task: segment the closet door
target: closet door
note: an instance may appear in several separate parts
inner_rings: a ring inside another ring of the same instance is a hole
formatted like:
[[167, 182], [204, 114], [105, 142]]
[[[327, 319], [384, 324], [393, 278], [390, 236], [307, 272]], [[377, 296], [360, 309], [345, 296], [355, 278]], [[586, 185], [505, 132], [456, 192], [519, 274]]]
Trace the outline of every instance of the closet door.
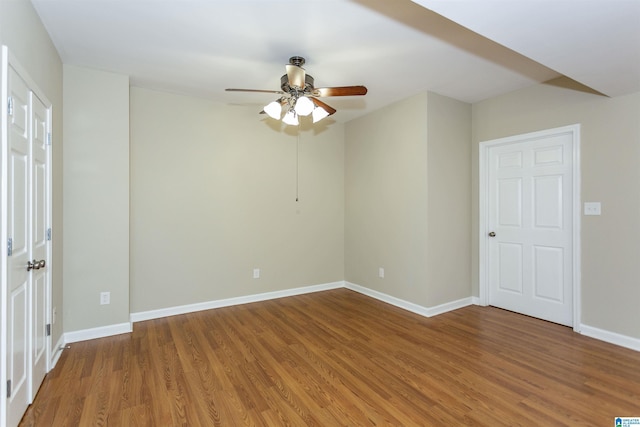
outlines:
[[50, 131], [50, 116], [49, 111], [43, 102], [32, 93], [31, 98], [32, 113], [31, 118], [31, 140], [30, 173], [31, 178], [30, 217], [30, 247], [32, 263], [38, 264], [31, 272], [31, 329], [32, 333], [31, 360], [32, 373], [31, 378], [31, 401], [35, 396], [47, 371], [47, 346], [48, 342], [47, 325], [49, 301], [50, 271], [49, 247], [47, 233], [49, 221], [48, 209], [50, 197], [49, 188], [48, 136]]
[[7, 232], [10, 249], [7, 260], [7, 311], [6, 315], [7, 325], [6, 367], [7, 381], [7, 426], [17, 425], [31, 400], [30, 391], [30, 368], [29, 364], [30, 354], [30, 284], [31, 272], [27, 270], [30, 256], [29, 203], [30, 187], [29, 164], [30, 92], [28, 86], [10, 66], [8, 72], [8, 91], [11, 106], [7, 120], [8, 127], [7, 138], [8, 147], [7, 170]]
[[50, 337], [47, 324], [50, 317], [51, 269], [50, 265], [51, 247], [49, 230], [51, 219], [50, 153], [51, 113], [50, 103], [36, 95], [35, 85], [19, 65], [13, 63], [3, 46], [2, 53], [2, 95], [7, 97], [2, 119], [2, 181], [1, 192], [4, 218], [0, 223], [2, 236], [7, 238], [6, 253], [2, 249], [2, 272], [0, 333], [2, 351], [0, 377], [7, 384], [0, 397], [0, 427], [17, 427], [28, 405], [32, 402], [49, 367]]

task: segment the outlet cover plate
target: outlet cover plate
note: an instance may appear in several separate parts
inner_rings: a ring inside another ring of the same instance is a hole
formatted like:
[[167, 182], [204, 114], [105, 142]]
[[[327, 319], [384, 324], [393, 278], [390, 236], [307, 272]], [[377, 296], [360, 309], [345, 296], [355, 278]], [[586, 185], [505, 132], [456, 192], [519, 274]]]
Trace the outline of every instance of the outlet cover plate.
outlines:
[[596, 216], [601, 215], [601, 203], [599, 202], [585, 202], [584, 205], [584, 215], [587, 216]]
[[110, 304], [110, 292], [101, 292], [100, 297], [100, 304], [102, 305], [106, 305]]

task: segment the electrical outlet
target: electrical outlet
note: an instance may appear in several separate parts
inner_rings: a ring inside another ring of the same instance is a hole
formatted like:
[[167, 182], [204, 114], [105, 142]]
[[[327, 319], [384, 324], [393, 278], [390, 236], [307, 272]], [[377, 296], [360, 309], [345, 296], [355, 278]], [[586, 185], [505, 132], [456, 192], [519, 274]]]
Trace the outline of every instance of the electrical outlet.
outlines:
[[584, 205], [584, 215], [587, 216], [592, 215], [596, 216], [601, 215], [601, 203], [599, 202], [585, 202]]
[[258, 268], [254, 268], [253, 271], [253, 278], [256, 279], [260, 278], [260, 269]]
[[100, 303], [101, 305], [105, 305], [110, 304], [110, 292], [101, 292], [100, 297]]
[[379, 278], [384, 278], [384, 268], [380, 267], [379, 270]]

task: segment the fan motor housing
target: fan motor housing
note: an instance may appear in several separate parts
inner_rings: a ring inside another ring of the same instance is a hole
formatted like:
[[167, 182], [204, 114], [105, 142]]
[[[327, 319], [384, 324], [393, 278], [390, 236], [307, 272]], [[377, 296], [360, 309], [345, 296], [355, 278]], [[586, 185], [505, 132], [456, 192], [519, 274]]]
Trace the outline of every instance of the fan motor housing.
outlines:
[[288, 75], [284, 74], [281, 78], [281, 88], [285, 93], [300, 92], [308, 93], [309, 94], [313, 92], [314, 88], [314, 79], [311, 75], [307, 74], [305, 76], [305, 88], [292, 88], [289, 84], [289, 80]]

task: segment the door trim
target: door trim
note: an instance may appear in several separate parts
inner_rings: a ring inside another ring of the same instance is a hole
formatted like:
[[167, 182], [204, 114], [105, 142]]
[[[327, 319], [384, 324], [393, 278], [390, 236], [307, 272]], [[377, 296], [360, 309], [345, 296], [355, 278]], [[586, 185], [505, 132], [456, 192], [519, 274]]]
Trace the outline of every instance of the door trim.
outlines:
[[489, 206], [488, 202], [489, 150], [494, 147], [519, 143], [534, 139], [568, 133], [572, 134], [572, 168], [573, 180], [572, 197], [573, 219], [572, 241], [573, 249], [572, 271], [573, 275], [573, 328], [574, 332], [580, 332], [581, 322], [581, 254], [580, 229], [581, 212], [580, 189], [580, 123], [561, 127], [485, 141], [479, 142], [479, 225], [478, 229], [479, 247], [479, 299], [480, 305], [487, 306], [489, 302], [489, 275], [488, 261], [489, 245], [488, 232]]
[[[6, 367], [7, 366], [6, 355], [7, 326], [4, 317], [7, 312], [7, 273], [8, 259], [7, 242], [8, 236], [6, 223], [8, 214], [7, 203], [7, 181], [8, 177], [7, 170], [8, 166], [7, 155], [5, 152], [7, 129], [7, 120], [3, 118], [8, 116], [7, 109], [8, 107], [6, 102], [0, 102], [0, 117], [2, 118], [0, 132], [0, 273], [0, 359], [0, 386], [5, 385], [7, 380]], [[0, 99], [5, 100], [8, 98], [7, 91], [8, 74], [6, 70], [8, 66], [8, 50], [5, 46], [1, 46], [1, 66], [0, 73], [1, 77], [0, 86]], [[6, 393], [1, 393], [0, 399], [0, 426], [5, 426], [7, 409], [6, 404]]]

